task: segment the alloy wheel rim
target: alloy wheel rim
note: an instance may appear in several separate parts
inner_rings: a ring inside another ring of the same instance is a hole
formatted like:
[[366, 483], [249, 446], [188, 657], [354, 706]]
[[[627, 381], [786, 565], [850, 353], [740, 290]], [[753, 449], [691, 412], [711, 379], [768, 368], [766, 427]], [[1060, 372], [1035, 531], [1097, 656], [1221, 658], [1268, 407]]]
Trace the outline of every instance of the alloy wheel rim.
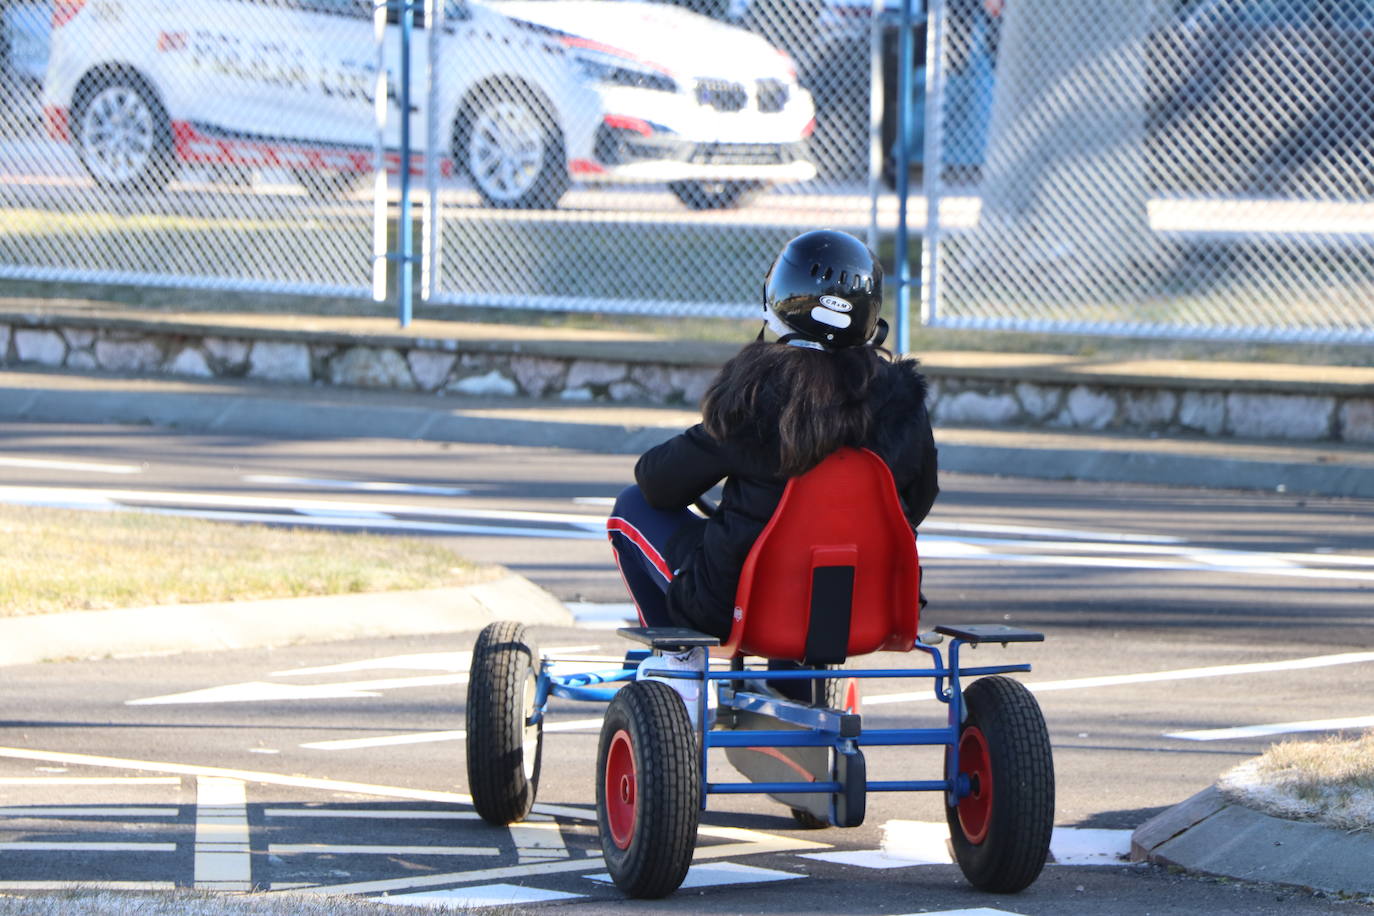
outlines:
[[472, 125], [469, 146], [469, 161], [470, 173], [486, 192], [495, 199], [509, 201], [518, 198], [533, 186], [542, 167], [544, 155], [544, 131], [533, 113], [525, 106], [513, 101], [503, 101], [485, 108]]
[[144, 170], [153, 153], [156, 140], [153, 114], [146, 102], [137, 91], [125, 86], [113, 86], [100, 91], [86, 106], [81, 123], [81, 142], [92, 170], [109, 182], [122, 182], [134, 178]]

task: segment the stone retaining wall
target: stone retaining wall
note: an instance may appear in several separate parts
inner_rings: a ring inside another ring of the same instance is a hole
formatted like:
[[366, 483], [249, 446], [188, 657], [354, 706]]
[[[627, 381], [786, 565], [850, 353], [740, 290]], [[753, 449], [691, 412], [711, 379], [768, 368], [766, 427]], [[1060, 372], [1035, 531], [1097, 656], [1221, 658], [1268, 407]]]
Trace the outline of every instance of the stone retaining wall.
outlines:
[[[0, 323], [0, 364], [201, 378], [249, 378], [272, 382], [332, 385], [482, 396], [530, 396], [579, 401], [601, 400], [695, 405], [715, 372], [714, 366], [622, 361], [523, 351], [519, 345], [467, 347], [455, 340], [366, 341], [294, 332], [208, 331], [203, 334], [152, 329], [54, 324], [51, 320], [11, 321]], [[1363, 385], [1341, 394], [1286, 389], [1278, 383], [1269, 391], [1213, 379], [1116, 382], [1110, 379], [1026, 381], [1023, 373], [1009, 371], [1006, 378], [991, 377], [986, 370], [961, 376], [957, 369], [927, 365], [934, 421], [943, 425], [1015, 426], [1265, 439], [1374, 443], [1374, 393]]]

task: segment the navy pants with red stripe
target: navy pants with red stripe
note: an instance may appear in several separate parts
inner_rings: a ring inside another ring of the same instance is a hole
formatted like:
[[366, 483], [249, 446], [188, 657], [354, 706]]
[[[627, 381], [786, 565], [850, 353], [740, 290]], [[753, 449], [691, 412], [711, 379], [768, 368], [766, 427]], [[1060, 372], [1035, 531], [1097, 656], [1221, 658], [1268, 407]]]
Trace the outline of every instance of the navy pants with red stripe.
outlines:
[[685, 508], [677, 510], [660, 510], [649, 505], [638, 486], [630, 485], [618, 496], [607, 524], [608, 535], [623, 579], [638, 610], [643, 626], [673, 626], [667, 611], [666, 592], [674, 574], [667, 557], [667, 546], [674, 535], [685, 526], [700, 527], [702, 519]]

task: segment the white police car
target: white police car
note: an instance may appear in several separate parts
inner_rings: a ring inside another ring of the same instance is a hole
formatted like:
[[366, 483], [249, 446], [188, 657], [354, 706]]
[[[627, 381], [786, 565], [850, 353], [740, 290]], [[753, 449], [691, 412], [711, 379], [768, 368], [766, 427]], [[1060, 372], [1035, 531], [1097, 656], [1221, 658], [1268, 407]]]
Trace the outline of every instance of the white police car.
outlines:
[[[466, 176], [490, 207], [554, 207], [572, 180], [613, 184], [666, 183], [689, 207], [725, 207], [770, 184], [813, 178], [805, 141], [814, 127], [812, 99], [799, 85], [789, 59], [755, 35], [674, 6], [613, 0], [523, 0], [487, 3], [447, 0], [438, 38], [441, 65], [434, 76], [444, 164]], [[344, 189], [372, 168], [377, 68], [371, 0], [57, 0], [44, 103], [50, 134], [71, 141], [95, 182], [114, 190], [159, 189], [186, 163], [289, 170], [314, 192]], [[425, 147], [426, 32], [420, 27], [412, 48], [412, 137], [417, 149]], [[394, 75], [399, 61], [399, 26], [391, 24], [384, 38], [385, 66]], [[395, 164], [399, 120], [393, 87], [385, 140]]]

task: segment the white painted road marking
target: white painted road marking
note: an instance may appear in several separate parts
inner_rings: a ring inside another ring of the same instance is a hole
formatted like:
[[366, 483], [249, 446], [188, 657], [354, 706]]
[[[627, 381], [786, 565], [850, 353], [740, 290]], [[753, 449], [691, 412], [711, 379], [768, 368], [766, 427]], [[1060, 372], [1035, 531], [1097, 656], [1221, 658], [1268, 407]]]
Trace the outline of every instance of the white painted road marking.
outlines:
[[269, 844], [268, 853], [276, 855], [306, 855], [310, 854], [347, 855], [424, 855], [447, 856], [496, 856], [501, 853], [498, 847], [447, 846], [336, 845], [304, 843], [300, 844]]
[[452, 496], [468, 495], [471, 491], [464, 488], [372, 481], [357, 481], [261, 474], [245, 475], [240, 479], [246, 482], [322, 488], [423, 495]]
[[116, 806], [102, 807], [33, 807], [11, 806], [0, 808], [0, 817], [23, 818], [73, 818], [96, 817], [115, 817], [123, 819], [178, 817], [179, 809], [175, 807], [120, 807]]
[[1361, 729], [1374, 727], [1374, 716], [1359, 716], [1353, 717], [1289, 722], [1269, 724], [1165, 733], [1165, 737], [1198, 741], [1228, 740], [1320, 731], [1335, 731]]
[[[931, 865], [953, 865], [954, 861], [949, 845], [949, 826], [942, 822], [926, 822], [895, 819], [885, 823], [883, 846], [878, 850], [850, 850], [803, 854], [804, 858], [872, 869], [887, 869]], [[1050, 847], [1051, 864], [1063, 866], [1121, 865], [1129, 853], [1132, 830], [1054, 827]]]
[[[810, 877], [804, 873], [795, 873], [729, 862], [692, 865], [680, 886], [681, 890], [792, 880]], [[597, 882], [608, 884], [612, 882], [610, 875], [604, 872], [584, 877]]]
[[198, 889], [247, 892], [253, 890], [246, 791], [246, 784], [242, 780], [213, 776], [200, 776], [197, 780], [196, 819], [194, 846], [194, 886]]
[[0, 785], [180, 785], [181, 779], [168, 777], [0, 777]]
[[48, 851], [130, 852], [175, 852], [177, 847], [175, 843], [145, 842], [89, 842], [81, 841], [59, 842], [37, 841], [19, 841], [15, 842], [0, 842], [0, 852]]
[[146, 891], [170, 891], [176, 888], [175, 882], [169, 881], [0, 881], [0, 891], [30, 892], [41, 891], [81, 890]]
[[435, 811], [404, 809], [344, 809], [322, 808], [266, 808], [263, 813], [266, 818], [348, 818], [390, 820], [479, 820], [480, 816], [475, 811]]
[[141, 466], [117, 464], [69, 461], [65, 460], [33, 459], [0, 456], [0, 467], [4, 466], [37, 469], [44, 469], [124, 475], [141, 473], [145, 469]]
[[422, 906], [460, 910], [494, 907], [508, 907], [564, 900], [583, 899], [585, 895], [500, 883], [480, 886], [405, 894], [394, 894], [380, 898], [376, 898], [376, 902], [393, 905]]
[[450, 685], [467, 683], [468, 673], [383, 679], [314, 685], [284, 684], [268, 682], [250, 682], [226, 685], [181, 693], [125, 701], [125, 705], [155, 705], [244, 702], [314, 699], [361, 698], [380, 696], [379, 690]]
[[[1040, 693], [1064, 690], [1085, 689], [1204, 678], [1234, 676], [1309, 669], [1341, 665], [1374, 662], [1374, 652], [1357, 652], [1275, 661], [1180, 669], [1132, 674], [1090, 677], [1025, 684], [1032, 692]], [[862, 696], [862, 706], [870, 706], [935, 700], [932, 690], [912, 692]]]
[[[305, 749], [333, 751], [463, 740], [467, 737], [465, 730], [447, 730], [350, 739], [337, 739], [305, 743], [298, 746]], [[567, 732], [599, 729], [603, 721], [600, 717], [544, 723], [544, 732]]]

